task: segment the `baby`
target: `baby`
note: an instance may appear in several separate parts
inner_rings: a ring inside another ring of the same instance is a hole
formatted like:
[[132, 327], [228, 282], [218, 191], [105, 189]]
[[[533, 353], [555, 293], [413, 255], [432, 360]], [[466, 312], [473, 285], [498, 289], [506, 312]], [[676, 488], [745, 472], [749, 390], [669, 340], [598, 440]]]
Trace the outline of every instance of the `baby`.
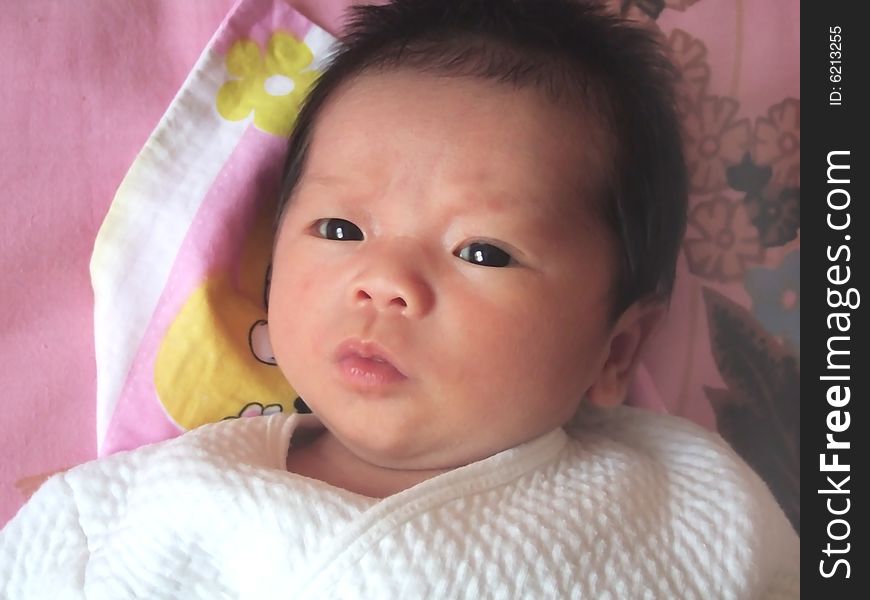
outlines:
[[568, 0], [396, 0], [388, 6], [357, 8], [340, 50], [311, 91], [290, 139], [269, 294], [269, 331], [278, 364], [312, 413], [234, 420], [204, 427], [171, 441], [87, 464], [49, 480], [0, 536], [0, 593], [3, 597], [208, 598], [797, 598], [799, 540], [766, 487], [721, 439], [676, 418], [621, 407], [640, 350], [666, 309], [686, 218], [687, 186], [669, 66], [651, 34], [584, 2]]

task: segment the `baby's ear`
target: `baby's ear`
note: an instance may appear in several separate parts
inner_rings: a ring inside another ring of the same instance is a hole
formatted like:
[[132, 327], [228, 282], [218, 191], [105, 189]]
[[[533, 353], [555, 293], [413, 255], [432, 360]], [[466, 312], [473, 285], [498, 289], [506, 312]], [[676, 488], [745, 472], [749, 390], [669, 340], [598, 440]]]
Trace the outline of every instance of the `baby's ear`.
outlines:
[[621, 315], [614, 326], [611, 334], [607, 358], [597, 379], [587, 392], [587, 399], [593, 406], [608, 407], [621, 404], [624, 400], [642, 348], [664, 316], [666, 309], [664, 301], [647, 299], [636, 302]]

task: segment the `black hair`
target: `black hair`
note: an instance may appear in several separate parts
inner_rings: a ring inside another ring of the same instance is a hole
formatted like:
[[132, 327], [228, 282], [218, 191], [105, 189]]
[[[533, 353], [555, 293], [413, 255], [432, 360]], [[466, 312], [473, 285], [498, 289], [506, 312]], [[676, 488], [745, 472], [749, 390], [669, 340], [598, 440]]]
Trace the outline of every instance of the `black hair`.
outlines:
[[616, 318], [635, 301], [650, 296], [667, 300], [673, 287], [678, 254], [687, 221], [687, 177], [673, 90], [677, 74], [662, 50], [654, 32], [622, 18], [597, 3], [578, 0], [395, 0], [383, 6], [358, 6], [352, 9], [346, 30], [326, 69], [312, 86], [291, 133], [281, 189], [279, 220], [301, 177], [317, 117], [339, 86], [365, 73], [408, 68], [447, 77], [463, 76], [495, 81], [520, 88], [534, 88], [554, 102], [563, 103], [598, 118], [603, 133], [609, 138], [611, 164], [598, 184], [600, 210], [620, 249], [612, 316]]

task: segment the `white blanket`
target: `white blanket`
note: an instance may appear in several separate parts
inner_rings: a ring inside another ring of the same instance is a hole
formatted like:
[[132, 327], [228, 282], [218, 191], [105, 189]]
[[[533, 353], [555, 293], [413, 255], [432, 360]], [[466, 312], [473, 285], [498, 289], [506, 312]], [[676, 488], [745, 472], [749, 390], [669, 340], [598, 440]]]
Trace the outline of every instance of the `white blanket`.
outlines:
[[721, 440], [679, 419], [623, 408], [588, 416], [568, 434], [561, 428], [530, 442], [434, 478], [383, 500], [369, 498], [285, 471], [285, 459], [293, 430], [312, 415], [279, 415], [229, 421], [203, 427], [177, 439], [92, 462], [50, 479], [0, 534], [0, 598], [186, 598], [453, 598], [701, 598], [797, 598], [799, 541], [766, 487]]

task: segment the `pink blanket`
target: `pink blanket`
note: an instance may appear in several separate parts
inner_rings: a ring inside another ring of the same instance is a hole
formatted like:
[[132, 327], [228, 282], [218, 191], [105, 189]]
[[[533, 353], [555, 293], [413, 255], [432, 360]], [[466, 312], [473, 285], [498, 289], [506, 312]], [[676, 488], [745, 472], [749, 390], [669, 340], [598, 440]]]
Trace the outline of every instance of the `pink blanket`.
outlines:
[[[15, 483], [96, 457], [96, 373], [94, 352], [93, 297], [88, 267], [96, 235], [123, 177], [210, 38], [234, 4], [234, 0], [151, 0], [7, 2], [0, 23], [0, 170], [0, 263], [0, 384], [4, 397], [0, 422], [0, 525], [9, 519], [25, 499]], [[320, 22], [334, 23], [344, 6], [343, 0], [296, 0], [292, 3]]]

